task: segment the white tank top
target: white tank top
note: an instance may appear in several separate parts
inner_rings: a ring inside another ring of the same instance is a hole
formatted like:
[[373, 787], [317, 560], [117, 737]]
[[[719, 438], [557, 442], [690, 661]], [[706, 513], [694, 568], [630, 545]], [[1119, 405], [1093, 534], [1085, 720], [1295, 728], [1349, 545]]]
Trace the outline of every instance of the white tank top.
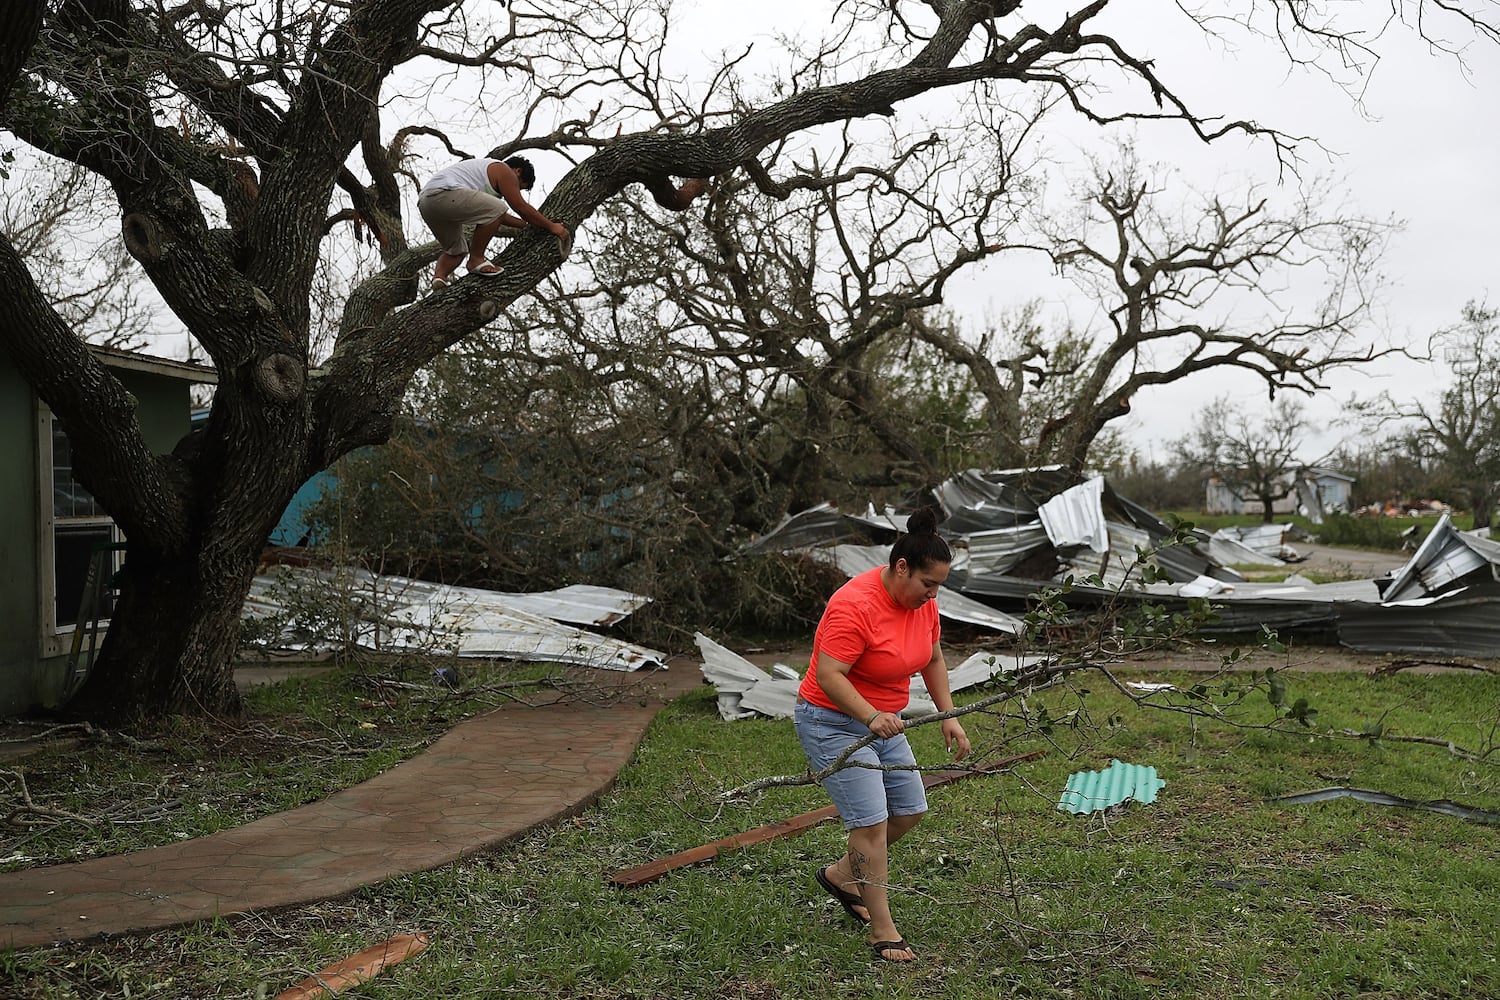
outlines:
[[490, 185], [488, 177], [489, 166], [500, 161], [482, 158], [460, 161], [442, 169], [431, 177], [422, 189], [423, 192], [439, 190], [460, 189], [469, 189], [497, 193]]

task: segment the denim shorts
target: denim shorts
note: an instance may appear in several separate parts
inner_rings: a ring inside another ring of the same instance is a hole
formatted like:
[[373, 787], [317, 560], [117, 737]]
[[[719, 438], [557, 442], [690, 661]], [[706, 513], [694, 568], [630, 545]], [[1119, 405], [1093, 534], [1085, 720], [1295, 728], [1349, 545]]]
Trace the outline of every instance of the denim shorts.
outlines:
[[[841, 770], [824, 779], [822, 783], [840, 814], [846, 830], [876, 825], [893, 816], [919, 815], [928, 810], [921, 773], [915, 770], [884, 771], [857, 765], [915, 765], [915, 759], [905, 735], [901, 734], [891, 738], [878, 738], [852, 755]], [[814, 771], [827, 767], [850, 745], [868, 736], [871, 732], [864, 724], [840, 712], [800, 701], [795, 706], [794, 722], [799, 741]]]

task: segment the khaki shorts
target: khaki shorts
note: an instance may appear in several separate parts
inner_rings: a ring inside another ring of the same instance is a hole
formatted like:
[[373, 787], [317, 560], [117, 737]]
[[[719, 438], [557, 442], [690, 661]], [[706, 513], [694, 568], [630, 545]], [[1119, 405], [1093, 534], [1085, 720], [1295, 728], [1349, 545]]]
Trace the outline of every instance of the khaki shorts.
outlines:
[[471, 189], [444, 189], [423, 192], [419, 197], [417, 205], [420, 214], [447, 253], [454, 256], [466, 256], [469, 252], [469, 242], [464, 230], [464, 226], [480, 226], [493, 222], [506, 212], [507, 206], [503, 199], [495, 195]]

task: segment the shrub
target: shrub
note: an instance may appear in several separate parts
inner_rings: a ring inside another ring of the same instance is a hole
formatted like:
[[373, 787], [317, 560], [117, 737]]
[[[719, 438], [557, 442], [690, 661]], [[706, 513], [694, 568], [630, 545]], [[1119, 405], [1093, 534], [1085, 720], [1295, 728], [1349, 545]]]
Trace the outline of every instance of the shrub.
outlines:
[[1318, 542], [1325, 544], [1398, 551], [1403, 547], [1404, 539], [1401, 534], [1420, 522], [1407, 519], [1332, 514], [1325, 518], [1324, 523], [1313, 530]]

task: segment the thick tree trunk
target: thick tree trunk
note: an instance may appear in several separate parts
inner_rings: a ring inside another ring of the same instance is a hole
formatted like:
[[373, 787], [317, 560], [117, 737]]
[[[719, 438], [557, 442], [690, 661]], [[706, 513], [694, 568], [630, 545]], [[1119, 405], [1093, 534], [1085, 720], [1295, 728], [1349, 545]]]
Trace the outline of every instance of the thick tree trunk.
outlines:
[[[306, 478], [305, 442], [298, 439], [299, 420], [251, 431], [224, 417], [240, 447], [225, 450], [220, 399], [209, 427], [176, 449], [194, 470], [192, 496], [178, 534], [148, 542], [128, 534], [120, 594], [97, 663], [77, 696], [64, 708], [68, 715], [119, 726], [175, 714], [233, 716], [242, 708], [233, 679], [243, 605], [264, 544], [289, 500]], [[275, 412], [262, 406], [262, 417]]]
[[260, 546], [241, 543], [230, 548], [213, 546], [170, 560], [131, 548], [127, 549], [123, 586], [98, 660], [81, 691], [66, 708], [67, 715], [110, 725], [126, 725], [174, 714], [236, 716], [242, 704], [232, 679], [243, 604], [256, 567]]
[[3, 105], [11, 85], [19, 73], [37, 38], [45, 10], [45, 4], [40, 0], [9, 0], [0, 7], [0, 107]]

